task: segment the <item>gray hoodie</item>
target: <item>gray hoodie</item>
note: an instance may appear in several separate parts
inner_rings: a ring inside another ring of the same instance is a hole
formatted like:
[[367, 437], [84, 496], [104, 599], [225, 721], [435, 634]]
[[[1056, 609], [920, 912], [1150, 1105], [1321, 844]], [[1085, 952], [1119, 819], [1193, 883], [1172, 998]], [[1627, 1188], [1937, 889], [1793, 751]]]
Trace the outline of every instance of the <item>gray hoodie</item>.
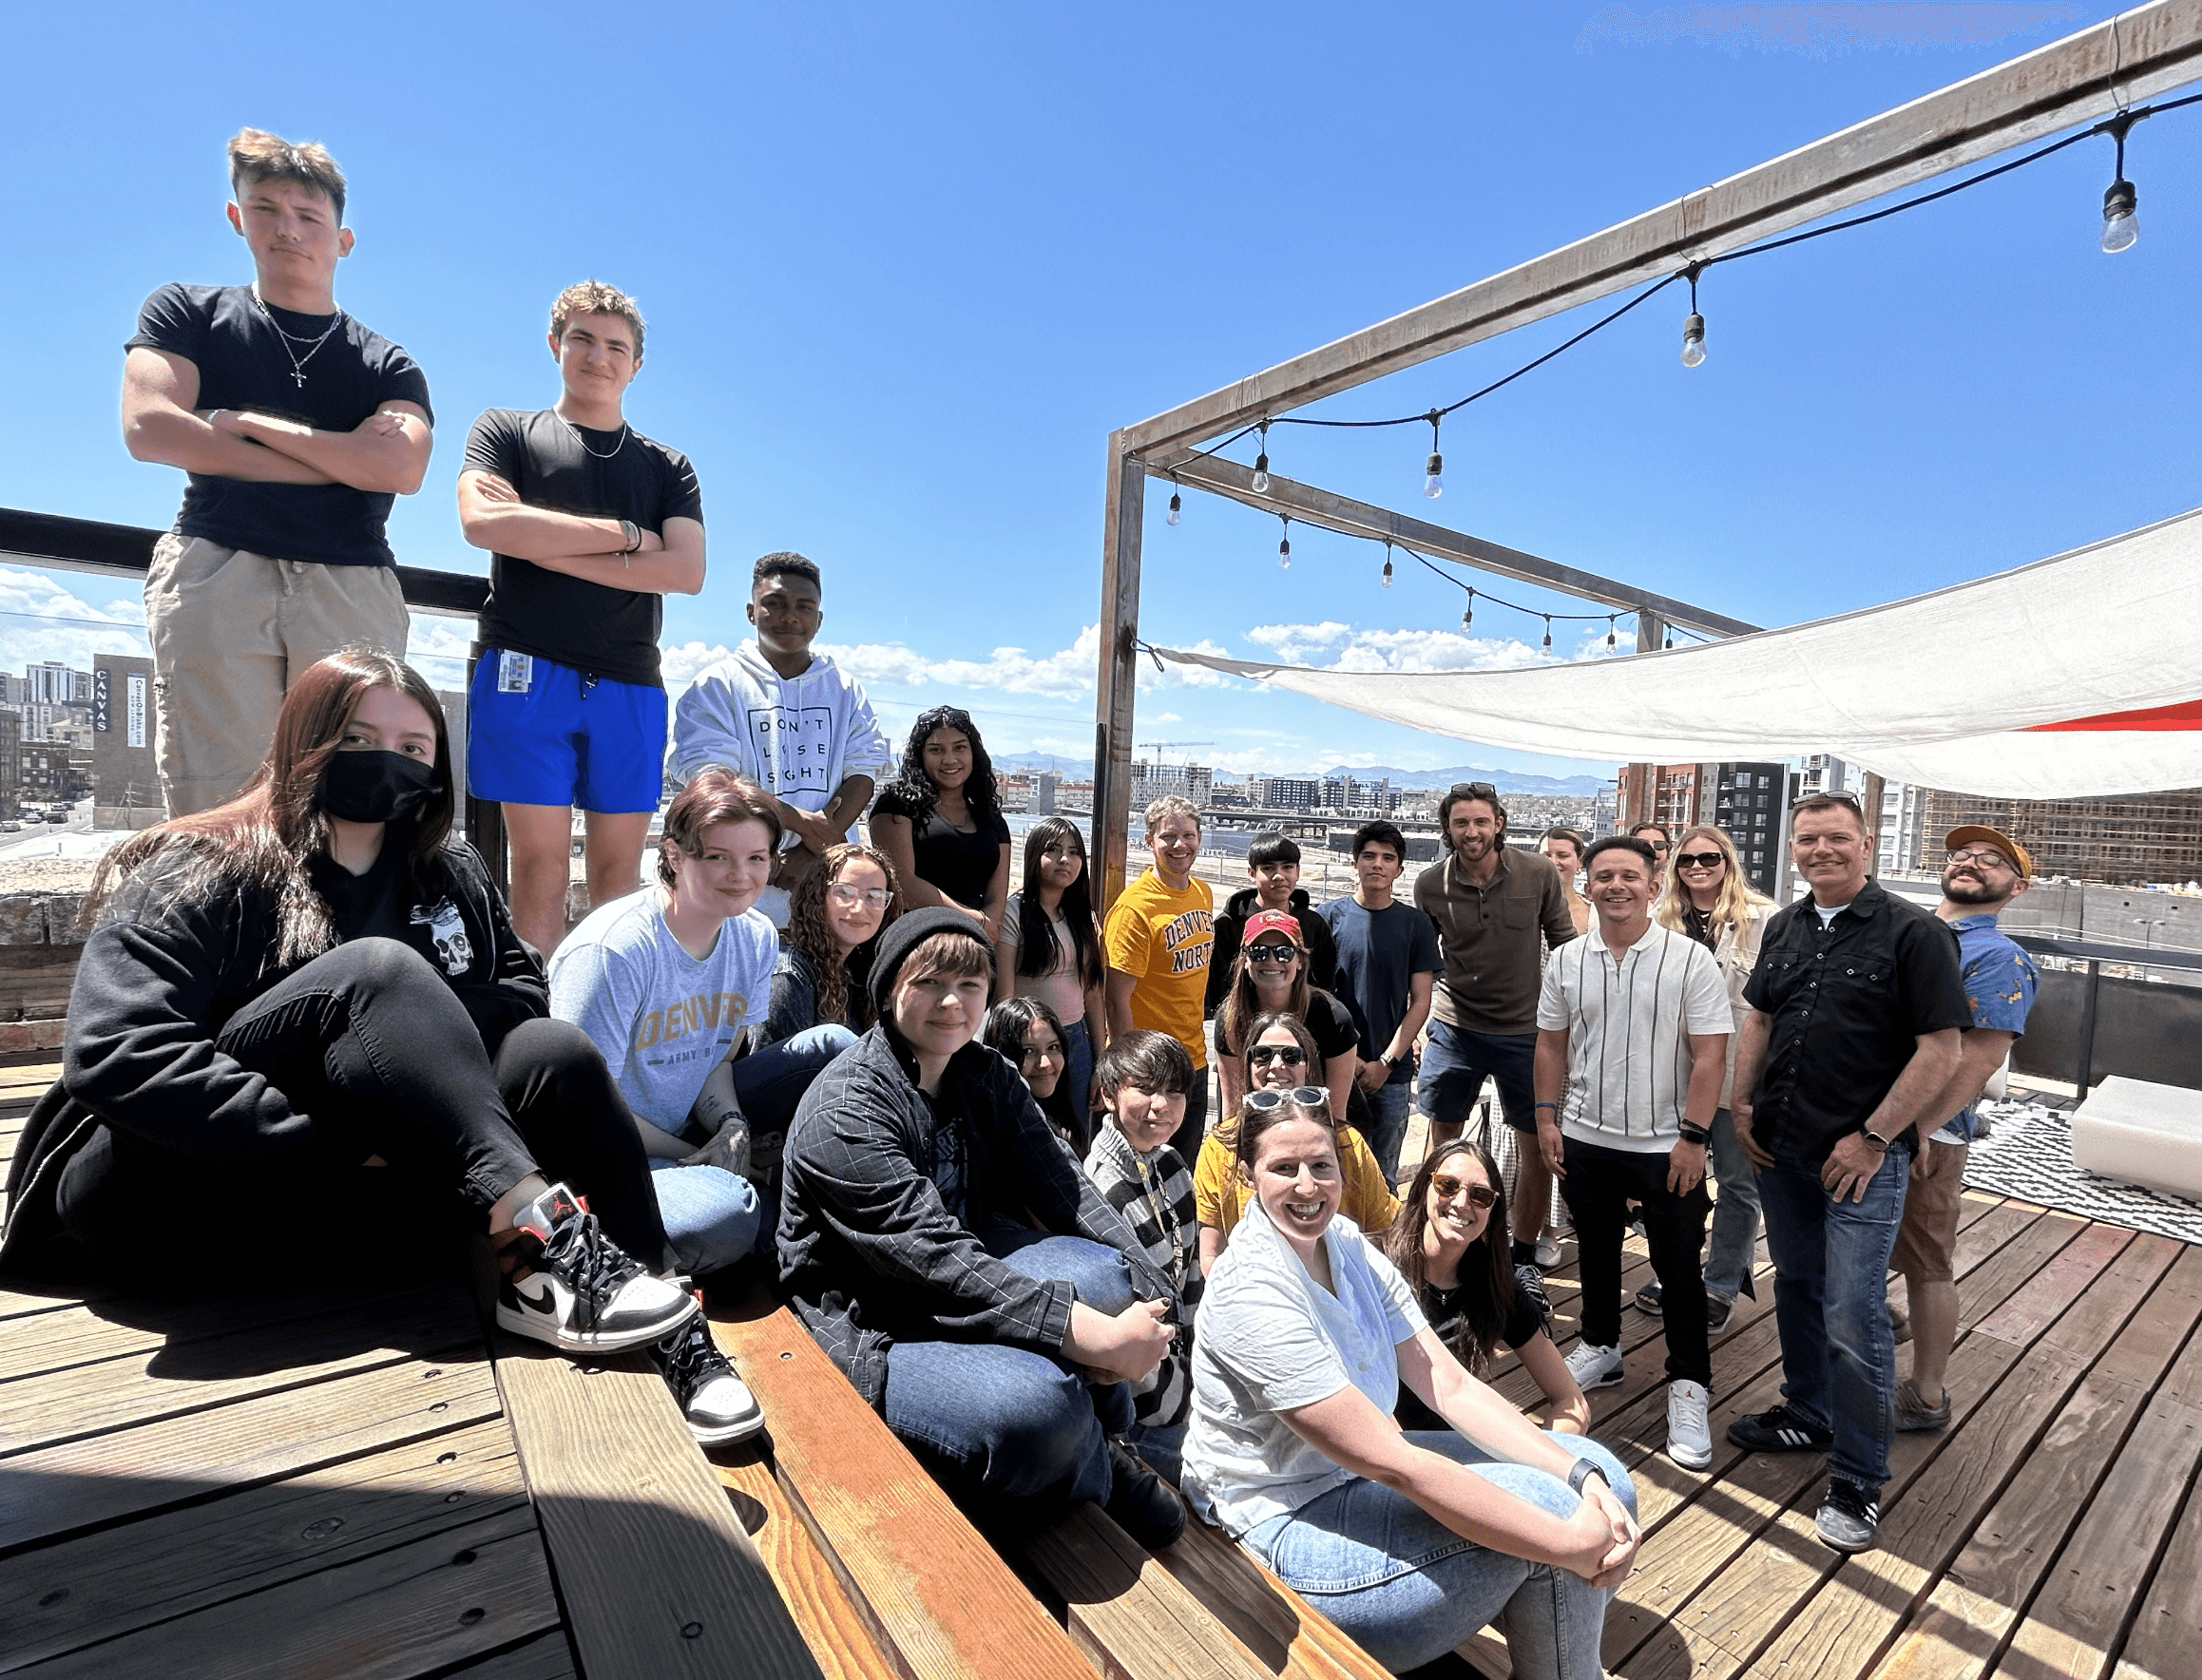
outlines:
[[855, 774], [881, 780], [894, 760], [861, 684], [824, 655], [814, 655], [809, 668], [793, 678], [781, 678], [752, 640], [699, 673], [675, 707], [673, 769], [683, 782], [707, 766], [719, 765], [751, 778], [786, 804], [810, 812], [824, 809], [843, 781]]

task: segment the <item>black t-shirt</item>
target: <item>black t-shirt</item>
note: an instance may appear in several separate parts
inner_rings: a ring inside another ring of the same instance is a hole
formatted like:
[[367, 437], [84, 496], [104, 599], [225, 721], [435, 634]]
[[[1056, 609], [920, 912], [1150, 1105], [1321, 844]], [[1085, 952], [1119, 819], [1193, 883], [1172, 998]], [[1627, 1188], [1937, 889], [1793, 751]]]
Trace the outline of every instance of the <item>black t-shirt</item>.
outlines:
[[[1518, 1350], [1536, 1335], [1548, 1329], [1552, 1310], [1534, 1268], [1516, 1268], [1516, 1286], [1500, 1338], [1508, 1348]], [[1426, 1282], [1416, 1292], [1428, 1326], [1457, 1357], [1469, 1333], [1465, 1316], [1465, 1303], [1474, 1286], [1463, 1284], [1450, 1290], [1438, 1289]], [[1403, 1385], [1395, 1408], [1395, 1417], [1405, 1429], [1443, 1429], [1450, 1426]]]
[[[478, 418], [468, 439], [461, 470], [483, 470], [504, 479], [527, 506], [586, 518], [625, 519], [661, 537], [669, 518], [702, 521], [701, 492], [688, 458], [631, 429], [607, 432], [578, 429], [552, 410], [490, 410]], [[495, 554], [488, 601], [479, 619], [482, 644], [544, 659], [589, 676], [646, 686], [662, 686], [658, 644], [663, 608], [660, 593], [615, 589], [556, 572], [517, 558]]]
[[[1326, 1064], [1332, 1059], [1359, 1047], [1360, 1034], [1352, 1014], [1339, 1000], [1320, 988], [1311, 987], [1305, 1022]], [[1245, 1046], [1218, 1045], [1226, 1054], [1243, 1055]]]
[[913, 821], [912, 847], [917, 874], [950, 899], [974, 909], [982, 908], [1000, 861], [1000, 848], [1011, 839], [1005, 820], [998, 814], [979, 819], [976, 832], [967, 832], [947, 822], [935, 808], [921, 825], [914, 820], [915, 804], [890, 787], [878, 794], [871, 815], [898, 816]]
[[[426, 376], [407, 352], [339, 311], [335, 332], [308, 353], [334, 317], [260, 307], [248, 286], [198, 286], [176, 283], [159, 288], [142, 307], [138, 331], [124, 346], [168, 352], [194, 363], [201, 379], [195, 408], [244, 410], [336, 432], [353, 432], [389, 400], [410, 400], [432, 417]], [[192, 473], [176, 526], [179, 533], [274, 558], [335, 564], [390, 566], [395, 563], [384, 532], [393, 495], [344, 486], [264, 483]], [[293, 339], [288, 354], [278, 326]]]

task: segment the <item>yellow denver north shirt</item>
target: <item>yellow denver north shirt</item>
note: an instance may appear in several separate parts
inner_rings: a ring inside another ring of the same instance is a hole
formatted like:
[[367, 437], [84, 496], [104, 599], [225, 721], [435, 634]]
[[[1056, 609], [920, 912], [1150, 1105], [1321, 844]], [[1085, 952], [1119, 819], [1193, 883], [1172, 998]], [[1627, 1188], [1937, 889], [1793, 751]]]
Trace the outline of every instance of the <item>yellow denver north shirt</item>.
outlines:
[[[1389, 1227], [1399, 1206], [1369, 1145], [1354, 1126], [1337, 1128], [1341, 1157], [1342, 1186], [1340, 1212], [1373, 1239]], [[1242, 1216], [1250, 1193], [1229, 1150], [1213, 1131], [1202, 1142], [1194, 1177], [1197, 1223], [1229, 1233]]]
[[1110, 967], [1136, 978], [1130, 1006], [1134, 1027], [1168, 1033], [1186, 1047], [1197, 1070], [1206, 1066], [1203, 1011], [1207, 971], [1213, 945], [1211, 890], [1206, 883], [1195, 877], [1181, 892], [1170, 889], [1151, 868], [1127, 886], [1109, 909], [1104, 926], [1104, 944]]

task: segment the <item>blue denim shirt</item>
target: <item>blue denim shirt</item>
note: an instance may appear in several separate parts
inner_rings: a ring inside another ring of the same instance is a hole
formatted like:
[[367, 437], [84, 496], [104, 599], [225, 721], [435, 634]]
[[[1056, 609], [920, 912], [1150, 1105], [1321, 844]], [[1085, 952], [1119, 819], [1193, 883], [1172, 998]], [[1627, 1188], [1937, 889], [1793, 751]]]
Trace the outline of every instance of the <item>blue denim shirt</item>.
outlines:
[[[1962, 981], [1975, 1026], [2021, 1035], [2039, 986], [2039, 973], [2026, 953], [1999, 928], [1995, 913], [1962, 916], [1949, 924], [1958, 934]], [[1976, 1132], [1976, 1117], [1970, 1105], [1955, 1117], [1936, 1136], [1946, 1141], [1970, 1143]]]

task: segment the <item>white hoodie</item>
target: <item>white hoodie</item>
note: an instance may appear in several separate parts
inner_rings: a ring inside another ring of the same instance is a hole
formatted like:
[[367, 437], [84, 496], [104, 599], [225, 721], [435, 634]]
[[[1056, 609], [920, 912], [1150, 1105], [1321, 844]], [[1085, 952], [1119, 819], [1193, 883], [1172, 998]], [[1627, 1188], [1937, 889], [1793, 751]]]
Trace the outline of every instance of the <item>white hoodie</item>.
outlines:
[[675, 706], [673, 769], [683, 783], [705, 767], [718, 764], [755, 780], [782, 802], [807, 811], [822, 811], [843, 781], [855, 774], [881, 780], [893, 759], [861, 684], [819, 654], [800, 676], [782, 679], [752, 640], [700, 672]]

